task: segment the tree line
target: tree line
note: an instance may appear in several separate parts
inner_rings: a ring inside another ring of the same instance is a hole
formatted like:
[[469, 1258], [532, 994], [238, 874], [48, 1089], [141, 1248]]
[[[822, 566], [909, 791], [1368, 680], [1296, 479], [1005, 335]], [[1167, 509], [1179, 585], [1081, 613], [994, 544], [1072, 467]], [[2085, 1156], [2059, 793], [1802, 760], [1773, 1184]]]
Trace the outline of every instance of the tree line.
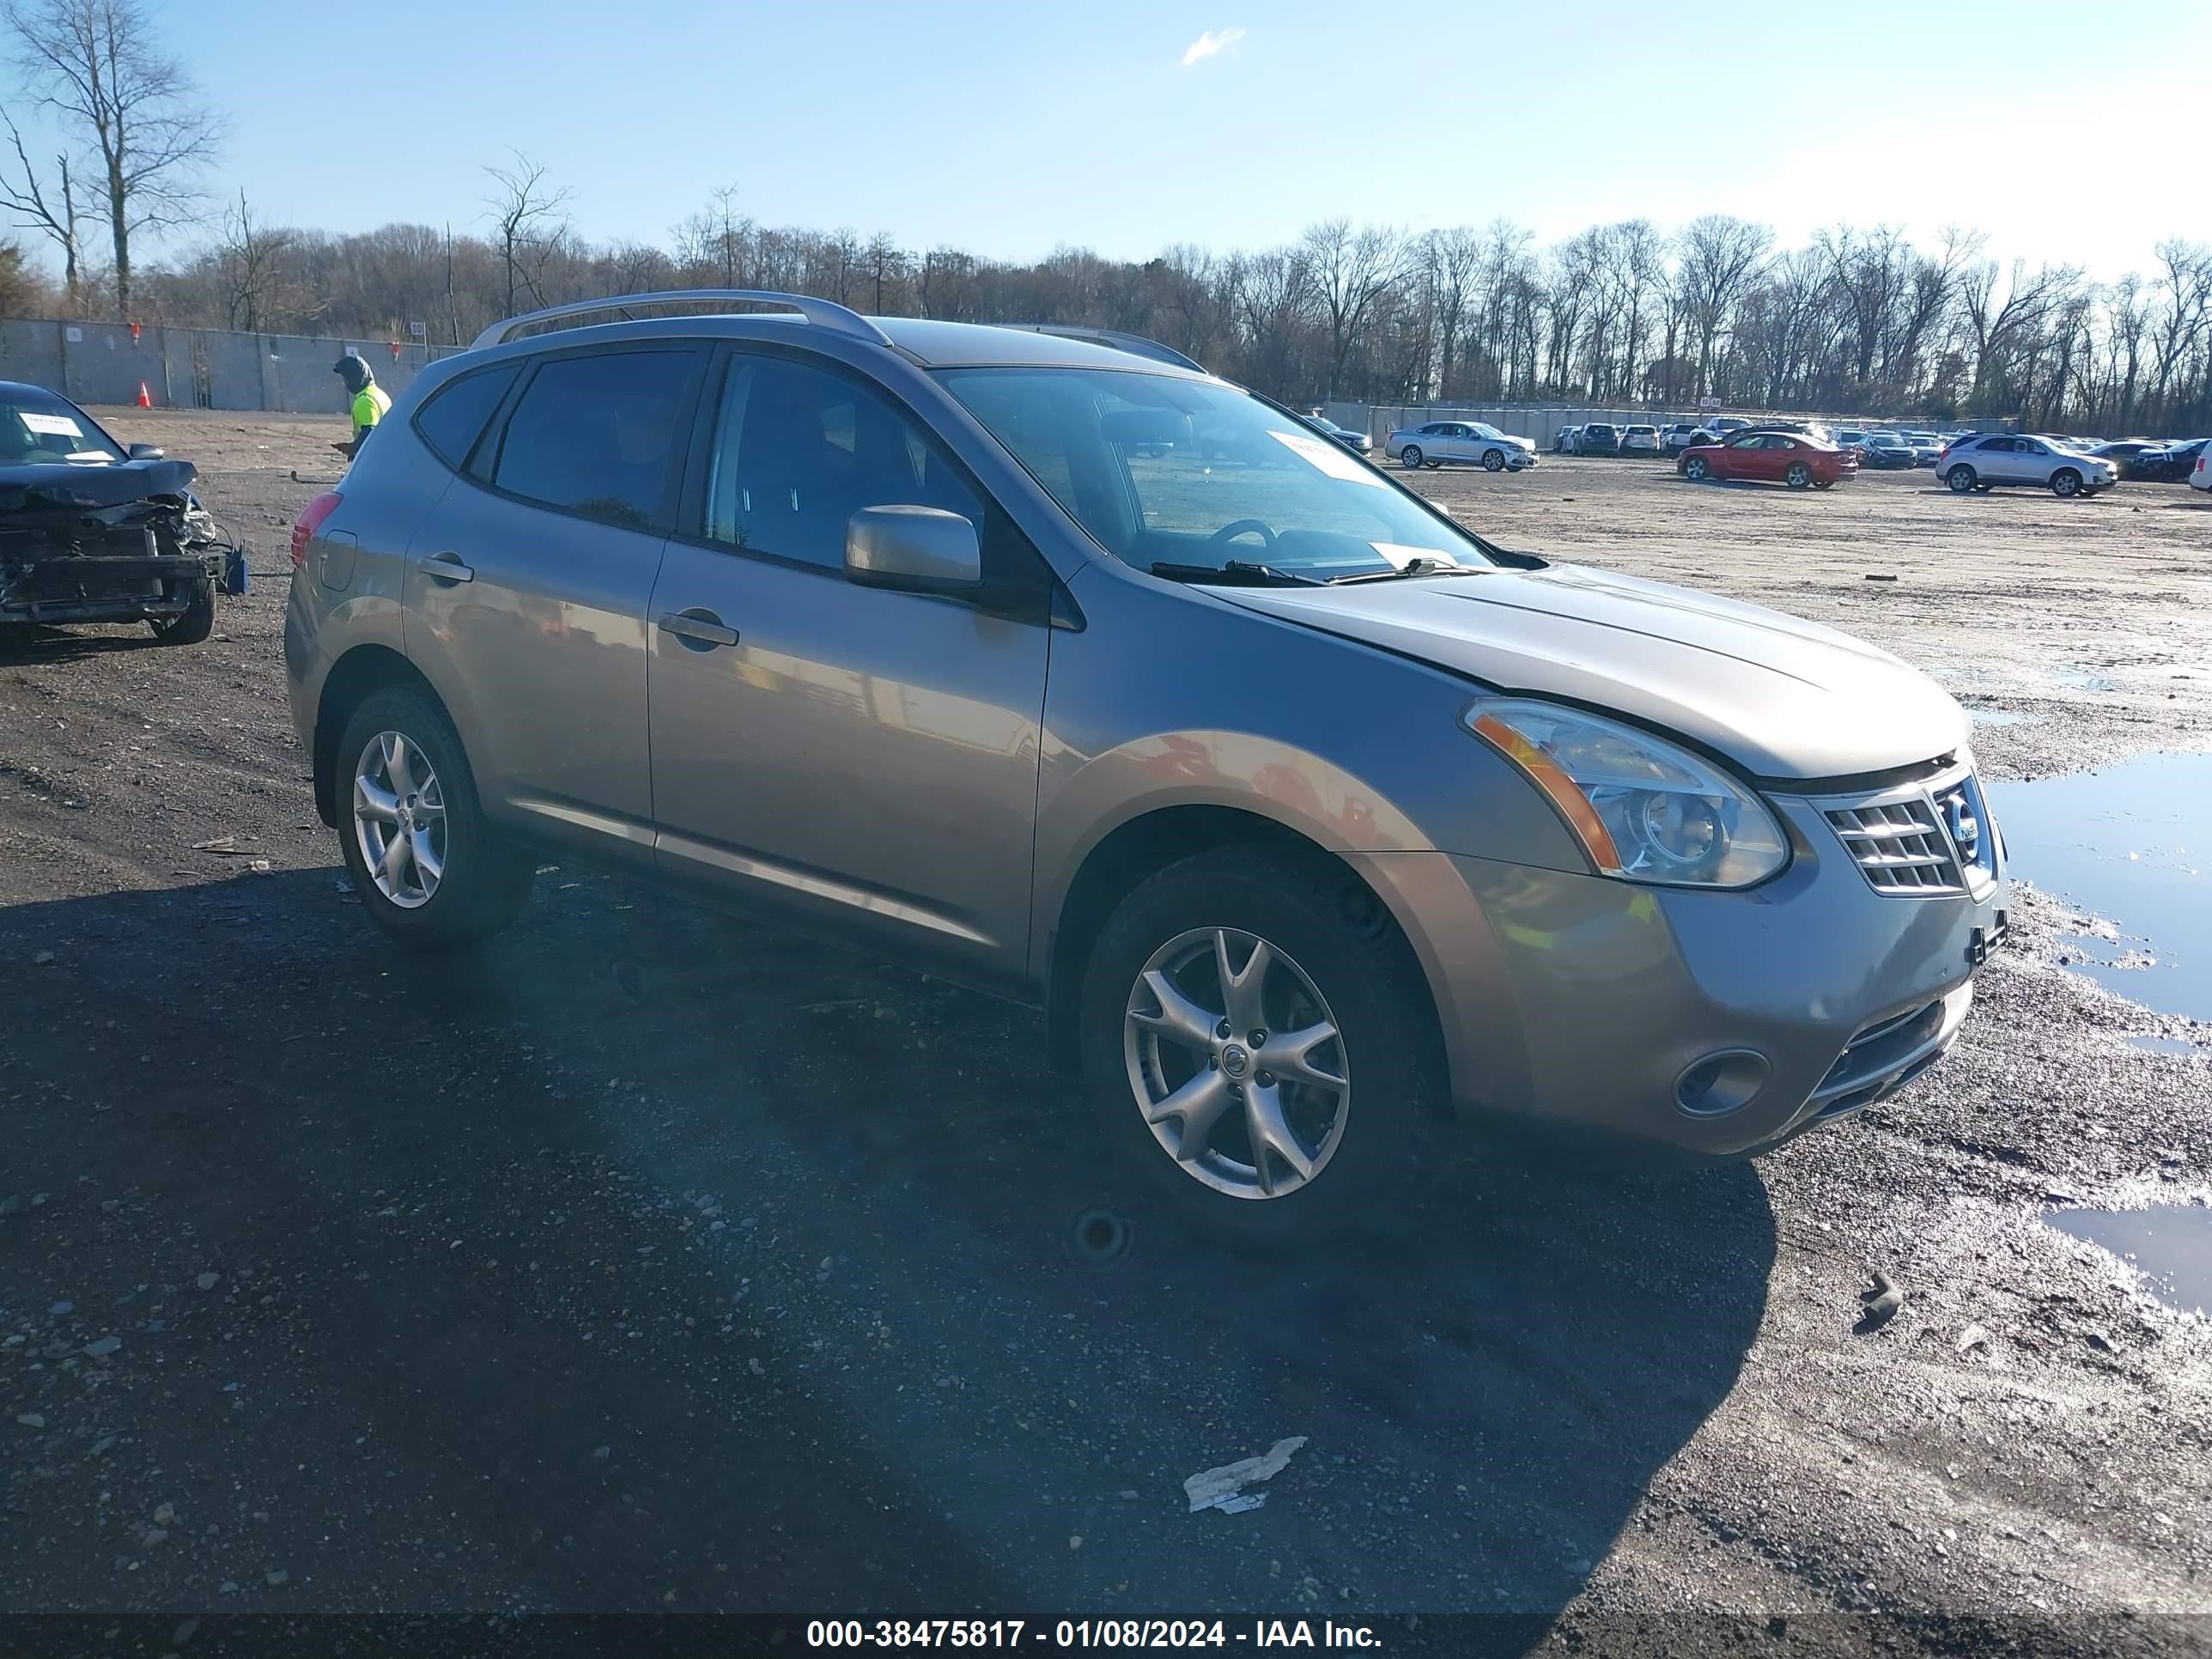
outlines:
[[[484, 169], [484, 210], [476, 227], [395, 224], [354, 234], [270, 225], [244, 195], [214, 203], [201, 188], [222, 129], [153, 40], [138, 0], [0, 0], [24, 82], [77, 146], [40, 163], [6, 117], [13, 155], [0, 154], [0, 215], [47, 246], [63, 268], [59, 287], [42, 279], [21, 246], [0, 240], [0, 315], [108, 316], [144, 323], [392, 339], [461, 344], [498, 318], [566, 301], [690, 287], [755, 288], [814, 294], [882, 315], [1084, 324], [1146, 334], [1283, 400], [1407, 404], [1547, 400], [1676, 410], [1711, 397], [1731, 407], [1954, 418], [2011, 417], [2039, 430], [2192, 434], [2212, 425], [2212, 246], [2176, 236], [2158, 243], [2149, 272], [2092, 283], [2080, 267], [1994, 258], [1980, 234], [1954, 228], [1923, 246], [1889, 226], [1837, 226], [1785, 249], [1765, 225], [1714, 213], [1669, 231], [1644, 218], [1594, 227], [1548, 247], [1507, 221], [1415, 234], [1332, 218], [1272, 248], [1217, 251], [1182, 243], [1137, 261], [1066, 246], [1036, 261], [997, 260], [951, 246], [908, 247], [887, 234], [761, 225], [746, 214], [736, 187], [720, 189], [659, 243], [590, 241], [571, 222], [568, 191], [521, 154]], [[198, 234], [149, 268], [131, 258], [135, 237], [185, 225]]]

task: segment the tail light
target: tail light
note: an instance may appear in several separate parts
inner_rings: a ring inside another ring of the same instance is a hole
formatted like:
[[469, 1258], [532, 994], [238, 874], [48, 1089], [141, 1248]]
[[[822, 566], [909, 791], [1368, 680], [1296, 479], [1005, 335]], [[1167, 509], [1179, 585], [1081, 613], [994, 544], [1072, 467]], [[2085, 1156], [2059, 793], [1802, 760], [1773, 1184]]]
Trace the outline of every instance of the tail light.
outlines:
[[291, 564], [295, 570], [305, 567], [308, 545], [315, 532], [342, 502], [342, 494], [333, 491], [320, 495], [309, 503], [292, 528], [290, 544]]

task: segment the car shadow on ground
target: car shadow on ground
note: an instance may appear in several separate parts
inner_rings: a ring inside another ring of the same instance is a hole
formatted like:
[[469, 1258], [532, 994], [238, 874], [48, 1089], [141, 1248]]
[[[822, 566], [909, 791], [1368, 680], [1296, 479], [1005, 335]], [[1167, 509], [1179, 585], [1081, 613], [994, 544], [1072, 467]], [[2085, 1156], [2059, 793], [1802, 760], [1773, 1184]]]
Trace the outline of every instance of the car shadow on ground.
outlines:
[[79, 631], [60, 626], [33, 623], [0, 623], [0, 665], [36, 665], [82, 660], [120, 652], [165, 648], [142, 623], [83, 624], [82, 629], [129, 628], [130, 633]]
[[[115, 1434], [99, 1484], [150, 1462], [169, 1500], [233, 1521], [233, 1489], [281, 1518], [294, 1607], [878, 1610], [1078, 1607], [1114, 1584], [1142, 1584], [1144, 1610], [1311, 1611], [1308, 1577], [1341, 1608], [1551, 1614], [1577, 1593], [1667, 1463], [1729, 1395], [1761, 1326], [1776, 1237], [1764, 1188], [1747, 1165], [1686, 1177], [1600, 1167], [1518, 1136], [1479, 1135], [1395, 1243], [1322, 1238], [1293, 1258], [1255, 1259], [1166, 1225], [1102, 1177], [1080, 1096], [1042, 1066], [1040, 1023], [1028, 1012], [591, 876], [550, 870], [524, 925], [475, 957], [427, 961], [393, 951], [328, 869], [27, 905], [0, 912], [0, 991], [15, 1036], [0, 1067], [15, 1188], [51, 1191], [51, 1206], [17, 1216], [0, 1281], [6, 1307], [164, 1305], [99, 1393], [0, 1371], [45, 1417], [43, 1467], [88, 1480], [98, 1437]], [[6, 1529], [0, 1570], [46, 1607], [192, 1608], [208, 1601], [203, 1579], [112, 1569], [130, 1541], [94, 1526]], [[1297, 1434], [1310, 1439], [1259, 1515], [1186, 1515], [1181, 1479]]]

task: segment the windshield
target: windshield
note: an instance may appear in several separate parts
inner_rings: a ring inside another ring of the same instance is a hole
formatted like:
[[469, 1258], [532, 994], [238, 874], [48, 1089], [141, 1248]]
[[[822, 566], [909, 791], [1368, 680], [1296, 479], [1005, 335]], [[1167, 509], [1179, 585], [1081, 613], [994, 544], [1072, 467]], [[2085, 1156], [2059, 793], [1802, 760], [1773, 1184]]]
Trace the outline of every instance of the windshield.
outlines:
[[33, 387], [0, 388], [0, 467], [58, 464], [102, 465], [123, 461], [125, 456], [87, 416], [64, 399]]
[[941, 382], [1107, 551], [1142, 570], [1163, 564], [1221, 569], [1232, 562], [1261, 562], [1282, 571], [1322, 577], [1404, 568], [1421, 558], [1478, 565], [1490, 562], [1474, 540], [1364, 461], [1248, 393], [1221, 384], [1127, 370], [1042, 368], [942, 370]]
[[1470, 431], [1477, 437], [1486, 439], [1494, 439], [1502, 438], [1506, 435], [1498, 429], [1486, 423], [1475, 422], [1470, 424]]

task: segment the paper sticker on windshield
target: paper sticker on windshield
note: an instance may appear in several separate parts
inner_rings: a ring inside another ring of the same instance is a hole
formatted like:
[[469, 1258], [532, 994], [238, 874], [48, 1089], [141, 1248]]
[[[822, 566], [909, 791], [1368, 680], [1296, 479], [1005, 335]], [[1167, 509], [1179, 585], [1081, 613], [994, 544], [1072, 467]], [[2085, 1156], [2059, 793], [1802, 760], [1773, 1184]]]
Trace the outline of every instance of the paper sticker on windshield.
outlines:
[[1403, 569], [1416, 560], [1457, 563], [1451, 554], [1437, 548], [1417, 546], [1382, 542], [1369, 542], [1369, 545], [1376, 555], [1395, 568]]
[[1340, 444], [1313, 435], [1271, 429], [1269, 435], [1330, 477], [1382, 488], [1385, 480], [1358, 462]]
[[21, 410], [18, 417], [27, 430], [35, 434], [75, 438], [81, 438], [84, 435], [82, 428], [74, 421], [65, 416]]

